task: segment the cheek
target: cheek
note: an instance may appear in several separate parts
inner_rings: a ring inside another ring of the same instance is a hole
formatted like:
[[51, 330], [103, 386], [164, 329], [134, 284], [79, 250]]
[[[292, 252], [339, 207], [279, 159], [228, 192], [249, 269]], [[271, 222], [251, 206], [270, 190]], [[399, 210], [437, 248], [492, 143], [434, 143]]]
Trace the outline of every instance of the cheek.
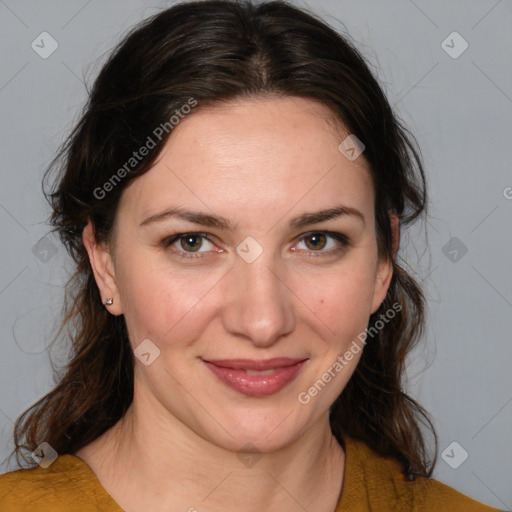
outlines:
[[169, 299], [165, 281], [160, 273], [151, 267], [151, 260], [142, 254], [138, 255], [132, 251], [125, 250], [123, 254], [130, 254], [129, 258], [124, 256], [116, 268], [116, 279], [123, 307], [123, 312], [132, 345], [137, 346], [142, 340], [147, 338], [153, 341], [157, 339], [157, 334], [165, 322], [166, 310], [169, 312], [174, 310], [173, 304], [168, 303]]
[[311, 305], [311, 310], [325, 325], [329, 330], [334, 340], [348, 340], [355, 336], [366, 327], [371, 309], [375, 284], [375, 272], [374, 263], [370, 260], [358, 259], [357, 264], [348, 263], [336, 270], [321, 273], [299, 282], [295, 285], [301, 287], [300, 295], [307, 298], [306, 303]]
[[199, 328], [198, 315], [203, 315], [208, 303], [207, 297], [208, 292], [220, 278], [213, 273], [207, 275], [203, 273], [201, 280], [194, 276], [193, 269], [187, 272], [171, 270], [169, 264], [152, 261], [151, 255], [141, 254], [124, 260], [116, 274], [123, 307], [123, 312], [132, 344], [136, 346], [141, 341], [147, 338], [160, 345], [171, 339], [186, 339], [181, 335], [176, 337], [177, 332], [186, 331], [188, 337], [194, 335], [194, 330]]

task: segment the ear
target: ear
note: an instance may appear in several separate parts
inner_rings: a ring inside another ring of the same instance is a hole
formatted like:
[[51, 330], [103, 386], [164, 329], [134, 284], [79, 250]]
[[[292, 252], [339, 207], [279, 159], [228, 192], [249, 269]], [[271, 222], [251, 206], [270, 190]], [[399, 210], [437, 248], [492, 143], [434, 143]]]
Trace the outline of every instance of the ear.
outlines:
[[113, 298], [113, 304], [106, 307], [111, 314], [115, 315], [119, 315], [123, 313], [121, 301], [116, 282], [113, 259], [110, 250], [106, 245], [97, 243], [94, 234], [94, 230], [90, 219], [83, 231], [82, 237], [84, 245], [88, 253], [89, 259], [102, 300], [103, 305], [108, 298]]
[[[384, 259], [379, 259], [376, 275], [374, 294], [372, 306], [371, 310], [371, 314], [375, 313], [385, 299], [389, 288], [393, 273], [393, 262], [389, 257]], [[399, 219], [396, 214], [392, 213], [390, 216], [390, 221], [392, 237], [392, 247], [393, 259], [395, 258], [399, 248], [400, 238]]]

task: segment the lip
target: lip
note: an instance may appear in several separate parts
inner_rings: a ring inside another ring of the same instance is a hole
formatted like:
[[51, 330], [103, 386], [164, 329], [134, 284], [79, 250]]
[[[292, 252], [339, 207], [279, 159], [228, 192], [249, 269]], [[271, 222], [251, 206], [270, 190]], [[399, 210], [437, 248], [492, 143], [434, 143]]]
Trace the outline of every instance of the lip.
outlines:
[[[202, 360], [212, 373], [222, 382], [236, 391], [247, 396], [256, 397], [270, 396], [278, 392], [294, 380], [298, 375], [307, 359], [301, 358], [288, 358], [284, 357], [265, 360], [242, 359]], [[252, 372], [272, 372], [263, 374], [248, 374], [247, 371]]]

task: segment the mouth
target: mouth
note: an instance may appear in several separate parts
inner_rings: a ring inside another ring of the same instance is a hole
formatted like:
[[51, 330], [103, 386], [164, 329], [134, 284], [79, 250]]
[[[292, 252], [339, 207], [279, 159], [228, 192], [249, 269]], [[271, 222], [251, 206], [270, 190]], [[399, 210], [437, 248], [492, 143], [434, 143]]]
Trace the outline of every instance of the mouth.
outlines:
[[209, 370], [223, 383], [232, 389], [247, 396], [256, 397], [270, 396], [280, 391], [297, 377], [308, 359], [300, 358], [276, 358], [265, 360], [240, 359], [222, 360], [202, 360]]

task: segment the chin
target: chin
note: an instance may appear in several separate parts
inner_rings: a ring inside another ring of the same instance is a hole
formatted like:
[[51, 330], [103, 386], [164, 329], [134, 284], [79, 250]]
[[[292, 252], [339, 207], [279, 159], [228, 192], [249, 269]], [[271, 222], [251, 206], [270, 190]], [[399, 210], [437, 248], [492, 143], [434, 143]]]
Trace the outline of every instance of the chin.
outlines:
[[266, 453], [274, 452], [284, 448], [294, 441], [308, 428], [306, 419], [301, 421], [293, 415], [293, 411], [282, 413], [287, 409], [277, 406], [267, 410], [253, 410], [248, 413], [244, 411], [238, 413], [234, 412], [229, 416], [230, 420], [228, 424], [223, 425], [226, 430], [220, 428], [221, 437], [215, 436], [212, 441], [223, 448], [237, 453], [242, 450]]

